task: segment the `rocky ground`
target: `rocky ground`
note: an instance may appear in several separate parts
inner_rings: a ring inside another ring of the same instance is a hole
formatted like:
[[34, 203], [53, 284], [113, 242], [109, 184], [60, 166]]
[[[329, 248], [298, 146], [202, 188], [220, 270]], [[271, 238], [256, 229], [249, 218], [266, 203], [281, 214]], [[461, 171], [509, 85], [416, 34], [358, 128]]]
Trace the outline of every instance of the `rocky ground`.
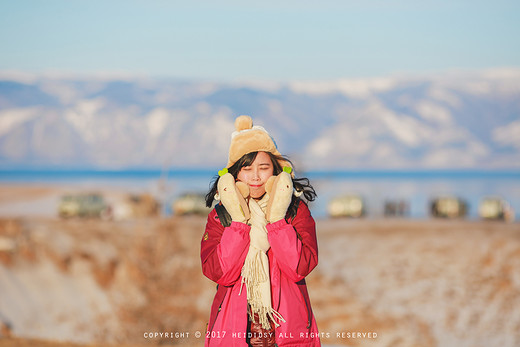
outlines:
[[[4, 217], [0, 221], [0, 337], [0, 346], [89, 346], [129, 346], [168, 345], [201, 346], [206, 323], [216, 285], [204, 277], [200, 270], [199, 247], [205, 221], [202, 217], [149, 218], [130, 221], [64, 220], [47, 217]], [[324, 345], [373, 346], [512, 347], [520, 344], [520, 224], [460, 221], [366, 220], [338, 220], [318, 220], [320, 264], [308, 278], [309, 292]]]

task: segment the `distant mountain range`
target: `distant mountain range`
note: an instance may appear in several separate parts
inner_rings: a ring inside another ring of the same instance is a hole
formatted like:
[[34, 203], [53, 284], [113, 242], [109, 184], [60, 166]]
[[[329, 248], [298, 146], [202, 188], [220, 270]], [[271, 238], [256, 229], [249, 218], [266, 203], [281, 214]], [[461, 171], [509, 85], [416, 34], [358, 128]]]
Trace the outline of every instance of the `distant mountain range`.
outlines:
[[37, 76], [0, 72], [0, 168], [98, 168], [107, 169], [175, 167], [192, 168], [222, 167], [227, 162], [227, 154], [234, 118], [241, 114], [251, 115], [257, 125], [263, 125], [275, 138], [281, 152], [288, 155], [301, 168], [312, 169], [520, 169], [520, 69], [499, 69], [476, 72], [454, 72], [428, 76], [375, 78], [318, 82], [256, 83], [224, 83], [170, 80], [164, 79]]

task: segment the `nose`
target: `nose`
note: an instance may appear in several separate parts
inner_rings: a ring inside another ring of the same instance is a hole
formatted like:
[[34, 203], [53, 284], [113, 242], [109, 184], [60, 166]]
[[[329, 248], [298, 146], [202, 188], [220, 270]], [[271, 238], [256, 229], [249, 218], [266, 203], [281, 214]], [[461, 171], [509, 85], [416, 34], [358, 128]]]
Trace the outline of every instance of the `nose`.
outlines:
[[256, 170], [253, 170], [252, 180], [256, 181], [260, 180], [259, 170], [258, 169], [254, 169]]

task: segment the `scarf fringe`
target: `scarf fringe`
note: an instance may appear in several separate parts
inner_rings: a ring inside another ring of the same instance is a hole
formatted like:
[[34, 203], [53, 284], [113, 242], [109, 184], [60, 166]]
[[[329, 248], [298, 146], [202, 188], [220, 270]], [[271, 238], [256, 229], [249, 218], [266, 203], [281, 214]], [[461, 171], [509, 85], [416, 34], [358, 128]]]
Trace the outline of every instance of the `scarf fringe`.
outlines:
[[[274, 323], [276, 328], [280, 326], [279, 322], [286, 322], [282, 315], [271, 307], [262, 307], [255, 310], [251, 307], [249, 314], [250, 320], [255, 323], [261, 323], [263, 329], [267, 330], [271, 329], [270, 321]], [[257, 322], [255, 320], [255, 313], [258, 314], [259, 321]]]

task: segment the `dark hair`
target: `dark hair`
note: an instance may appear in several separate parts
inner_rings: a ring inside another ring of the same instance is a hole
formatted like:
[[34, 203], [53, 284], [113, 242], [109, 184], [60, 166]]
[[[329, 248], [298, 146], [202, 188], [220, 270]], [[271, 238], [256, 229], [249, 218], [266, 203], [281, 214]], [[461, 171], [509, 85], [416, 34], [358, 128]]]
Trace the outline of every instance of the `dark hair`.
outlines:
[[[301, 192], [307, 202], [314, 201], [317, 195], [314, 189], [307, 178], [292, 178], [293, 184], [296, 191]], [[241, 169], [252, 164], [256, 158], [258, 152], [251, 152], [243, 156], [236, 162], [232, 166], [228, 168], [228, 172], [236, 179]], [[273, 175], [278, 175], [283, 171], [283, 167], [281, 166], [280, 161], [285, 161], [289, 163], [294, 167], [291, 161], [285, 157], [266, 152], [270, 156], [273, 167]], [[213, 203], [215, 195], [217, 191], [217, 187], [219, 176], [215, 174], [210, 184], [210, 189], [205, 197], [206, 205], [207, 207], [211, 207]], [[289, 215], [294, 216], [298, 207], [297, 202], [300, 200], [293, 195], [291, 204], [289, 208]]]

